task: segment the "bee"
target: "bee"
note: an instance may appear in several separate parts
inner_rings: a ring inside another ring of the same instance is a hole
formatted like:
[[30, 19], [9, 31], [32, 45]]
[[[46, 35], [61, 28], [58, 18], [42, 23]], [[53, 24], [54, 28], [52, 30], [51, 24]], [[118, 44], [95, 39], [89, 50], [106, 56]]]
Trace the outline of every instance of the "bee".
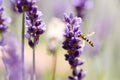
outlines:
[[89, 43], [92, 47], [94, 47], [94, 43], [86, 37], [89, 36], [90, 36], [94, 34], [94, 32], [89, 33], [85, 34], [81, 33], [78, 37], [79, 37], [83, 39], [82, 44], [82, 46], [85, 46], [85, 41]]

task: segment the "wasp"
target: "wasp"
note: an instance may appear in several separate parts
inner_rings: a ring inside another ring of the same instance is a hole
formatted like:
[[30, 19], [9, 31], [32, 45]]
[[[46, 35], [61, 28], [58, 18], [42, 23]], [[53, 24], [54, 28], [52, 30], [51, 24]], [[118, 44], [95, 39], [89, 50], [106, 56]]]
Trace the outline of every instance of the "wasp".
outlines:
[[82, 44], [83, 47], [85, 45], [85, 41], [89, 43], [92, 47], [94, 47], [94, 43], [89, 39], [86, 37], [93, 35], [95, 33], [93, 32], [85, 34], [82, 33], [77, 37], [81, 37], [79, 38], [83, 39]]

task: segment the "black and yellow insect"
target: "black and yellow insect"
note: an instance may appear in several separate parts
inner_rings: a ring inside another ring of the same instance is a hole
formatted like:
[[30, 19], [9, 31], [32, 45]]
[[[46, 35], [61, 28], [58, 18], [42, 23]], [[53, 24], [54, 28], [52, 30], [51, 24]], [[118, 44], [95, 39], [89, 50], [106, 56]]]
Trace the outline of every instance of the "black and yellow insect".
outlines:
[[92, 47], [94, 47], [94, 43], [86, 37], [89, 36], [90, 36], [94, 34], [94, 32], [86, 34], [81, 33], [78, 37], [82, 38], [84, 40], [82, 43], [82, 45], [85, 45], [85, 42], [84, 41], [85, 41], [89, 43]]

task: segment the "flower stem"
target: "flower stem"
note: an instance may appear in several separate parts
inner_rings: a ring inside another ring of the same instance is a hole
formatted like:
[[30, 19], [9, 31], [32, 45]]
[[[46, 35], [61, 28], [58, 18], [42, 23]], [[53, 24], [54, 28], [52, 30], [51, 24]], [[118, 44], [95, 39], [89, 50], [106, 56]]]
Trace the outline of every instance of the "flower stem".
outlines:
[[[33, 64], [33, 68], [32, 79], [30, 80], [36, 80], [36, 72], [35, 59], [35, 45], [34, 45], [32, 49], [33, 49], [33, 60], [32, 64], [33, 62], [32, 66]], [[34, 42], [35, 43], [35, 39]]]
[[53, 73], [52, 80], [55, 80], [56, 69], [57, 61], [57, 55], [55, 51], [53, 54]]
[[24, 40], [25, 28], [25, 12], [23, 12], [22, 17], [22, 36], [21, 34], [22, 41], [21, 48], [22, 46], [21, 50], [22, 54], [21, 56], [22, 64], [22, 80], [25, 80], [25, 76], [24, 65]]

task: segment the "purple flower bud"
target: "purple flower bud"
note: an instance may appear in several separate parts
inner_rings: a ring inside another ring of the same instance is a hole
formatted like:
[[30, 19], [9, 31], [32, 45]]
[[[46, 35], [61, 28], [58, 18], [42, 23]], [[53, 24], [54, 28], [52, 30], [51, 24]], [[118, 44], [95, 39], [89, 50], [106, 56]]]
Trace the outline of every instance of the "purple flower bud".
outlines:
[[86, 71], [83, 71], [82, 68], [78, 74], [79, 79], [80, 78], [84, 78], [86, 75], [87, 74]]
[[78, 65], [81, 65], [85, 63], [85, 60], [79, 60]]
[[76, 77], [69, 76], [69, 78], [68, 76], [69, 80], [80, 80], [75, 76]]

